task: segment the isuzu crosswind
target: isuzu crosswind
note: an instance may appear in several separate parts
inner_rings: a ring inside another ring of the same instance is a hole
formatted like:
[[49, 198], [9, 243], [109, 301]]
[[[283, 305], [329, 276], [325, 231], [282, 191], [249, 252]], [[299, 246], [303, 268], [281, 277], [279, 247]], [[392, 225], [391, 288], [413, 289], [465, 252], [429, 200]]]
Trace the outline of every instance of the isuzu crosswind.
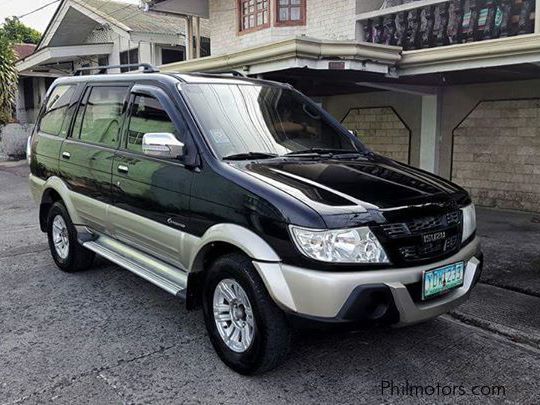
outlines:
[[38, 204], [41, 229], [48, 234], [51, 255], [61, 271], [76, 272], [90, 267], [96, 253], [184, 300], [188, 309], [202, 308], [210, 340], [221, 359], [231, 368], [243, 374], [261, 373], [278, 365], [287, 357], [292, 327], [306, 322], [318, 324], [361, 324], [368, 321], [404, 325], [425, 321], [455, 308], [466, 300], [482, 269], [482, 255], [476, 235], [475, 209], [467, 192], [447, 180], [374, 153], [323, 109], [288, 85], [233, 76], [202, 74], [164, 74], [145, 66], [145, 72], [121, 74], [75, 76], [57, 79], [49, 90], [28, 148], [31, 167], [30, 186]]

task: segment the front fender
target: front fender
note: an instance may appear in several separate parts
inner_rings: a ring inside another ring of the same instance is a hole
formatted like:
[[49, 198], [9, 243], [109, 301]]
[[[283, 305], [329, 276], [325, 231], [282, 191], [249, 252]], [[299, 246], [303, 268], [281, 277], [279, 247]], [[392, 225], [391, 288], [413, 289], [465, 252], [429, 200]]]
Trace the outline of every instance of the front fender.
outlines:
[[206, 247], [210, 246], [214, 243], [225, 243], [233, 246], [244, 252], [248, 256], [254, 260], [266, 262], [277, 262], [282, 261], [273, 248], [258, 235], [252, 231], [239, 225], [231, 224], [217, 224], [208, 229], [193, 248], [189, 265], [190, 271], [194, 270], [198, 259]]

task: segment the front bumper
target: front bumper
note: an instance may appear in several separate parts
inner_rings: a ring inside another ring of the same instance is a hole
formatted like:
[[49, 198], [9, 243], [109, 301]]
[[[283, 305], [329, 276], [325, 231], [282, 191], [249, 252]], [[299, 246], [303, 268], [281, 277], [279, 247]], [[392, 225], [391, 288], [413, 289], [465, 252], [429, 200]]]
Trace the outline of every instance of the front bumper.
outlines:
[[[479, 278], [483, 261], [477, 237], [453, 256], [441, 261], [427, 265], [413, 267], [353, 272], [325, 272], [300, 268], [280, 263], [253, 262], [263, 280], [270, 294], [277, 304], [287, 312], [299, 317], [326, 322], [356, 322], [370, 320], [384, 320], [402, 325], [413, 324], [435, 317], [451, 310], [467, 300], [471, 290]], [[463, 286], [453, 290], [442, 296], [423, 302], [417, 299], [415, 292], [421, 280], [423, 271], [453, 263], [460, 261], [466, 262]]]

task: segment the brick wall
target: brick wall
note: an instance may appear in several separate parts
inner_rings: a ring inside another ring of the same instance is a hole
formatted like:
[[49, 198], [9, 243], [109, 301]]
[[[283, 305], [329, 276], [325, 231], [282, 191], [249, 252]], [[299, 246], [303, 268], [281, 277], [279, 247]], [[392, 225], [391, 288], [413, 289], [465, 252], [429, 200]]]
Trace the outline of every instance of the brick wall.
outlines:
[[291, 38], [295, 36], [305, 35], [319, 39], [330, 39], [335, 40], [354, 39], [355, 33], [355, 26], [354, 17], [356, 13], [356, 2], [352, 0], [307, 0], [307, 17], [305, 26], [287, 27], [273, 27], [275, 16], [275, 0], [271, 0], [271, 17], [272, 27], [245, 34], [238, 34], [237, 7], [237, 0], [210, 0], [209, 5], [210, 14], [211, 44], [212, 55], [219, 55], [238, 51], [247, 48]]
[[484, 206], [524, 210], [540, 212], [540, 98], [530, 100], [494, 101], [481, 102], [454, 132], [454, 142], [452, 180], [469, 190], [475, 202]]
[[392, 108], [388, 107], [380, 108], [359, 108], [351, 109], [343, 120], [343, 123], [348, 129], [357, 131], [360, 138], [364, 143], [376, 152], [401, 162], [408, 163], [409, 157], [409, 146], [410, 132]]

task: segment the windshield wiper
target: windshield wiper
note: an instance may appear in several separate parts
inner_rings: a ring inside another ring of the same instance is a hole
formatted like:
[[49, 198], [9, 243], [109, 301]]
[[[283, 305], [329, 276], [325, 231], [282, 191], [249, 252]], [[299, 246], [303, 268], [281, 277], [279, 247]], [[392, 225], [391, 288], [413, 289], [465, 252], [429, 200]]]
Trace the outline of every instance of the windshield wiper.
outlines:
[[244, 153], [240, 153], [227, 156], [226, 156], [221, 159], [226, 160], [241, 160], [262, 159], [267, 159], [274, 158], [278, 156], [278, 154], [269, 153], [263, 152], [248, 152]]
[[354, 156], [362, 154], [362, 152], [356, 150], [338, 149], [313, 148], [303, 150], [290, 152], [282, 156], [299, 157], [318, 157], [322, 155], [327, 155], [331, 157], [335, 156], [344, 155], [354, 155]]

